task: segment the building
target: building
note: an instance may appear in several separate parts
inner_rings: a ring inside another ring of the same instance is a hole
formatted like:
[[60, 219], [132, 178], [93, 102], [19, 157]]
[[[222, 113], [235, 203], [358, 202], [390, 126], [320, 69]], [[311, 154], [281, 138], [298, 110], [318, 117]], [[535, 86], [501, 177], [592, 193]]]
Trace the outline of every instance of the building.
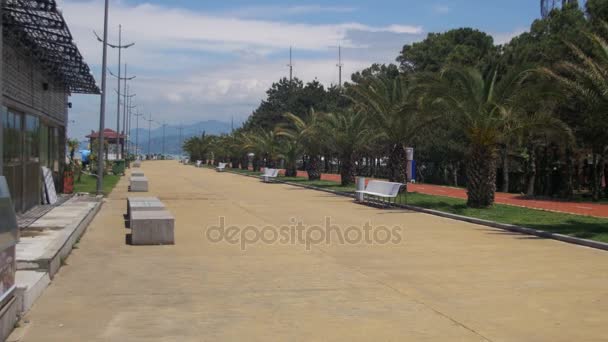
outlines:
[[[125, 144], [126, 135], [120, 134], [113, 130], [105, 127], [103, 136], [104, 140], [105, 149], [105, 155], [104, 159], [109, 160], [116, 160], [121, 147]], [[89, 139], [89, 146], [93, 147], [99, 137], [99, 131], [93, 131], [85, 137]]]
[[0, 118], [0, 174], [6, 177], [10, 190], [13, 203], [17, 212], [23, 212], [39, 204], [42, 196], [41, 167], [46, 165], [53, 171], [56, 185], [60, 186], [65, 163], [66, 129], [68, 121], [69, 96], [74, 93], [99, 94], [99, 90], [91, 73], [74, 42], [71, 34], [61, 13], [57, 8], [56, 0], [2, 0], [1, 16], [3, 35], [0, 35], [2, 61], [0, 65]]

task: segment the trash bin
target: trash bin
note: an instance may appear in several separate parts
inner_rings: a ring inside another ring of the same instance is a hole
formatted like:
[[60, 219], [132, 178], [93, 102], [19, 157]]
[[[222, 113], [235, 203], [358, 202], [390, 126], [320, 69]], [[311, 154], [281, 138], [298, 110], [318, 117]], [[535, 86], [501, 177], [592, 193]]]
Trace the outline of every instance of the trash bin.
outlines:
[[112, 172], [116, 175], [123, 175], [125, 171], [125, 160], [117, 160], [113, 162], [112, 168]]

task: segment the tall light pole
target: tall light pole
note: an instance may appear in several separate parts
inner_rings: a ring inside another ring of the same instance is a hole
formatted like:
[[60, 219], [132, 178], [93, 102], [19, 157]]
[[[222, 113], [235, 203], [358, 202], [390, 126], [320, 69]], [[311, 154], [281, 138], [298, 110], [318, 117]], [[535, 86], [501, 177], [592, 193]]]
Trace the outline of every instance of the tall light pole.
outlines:
[[[120, 107], [121, 99], [120, 101], [121, 96], [125, 99], [121, 102], [123, 103], [123, 112], [127, 113], [126, 112], [126, 100], [127, 96], [126, 91], [126, 82], [132, 80], [136, 78], [136, 76], [126, 77], [126, 69], [127, 65], [125, 63], [125, 77], [121, 77], [113, 73], [109, 70], [110, 75], [118, 79], [119, 83], [119, 87], [117, 91], [116, 89], [117, 95], [117, 100], [118, 104], [117, 109], [117, 134], [120, 134]], [[124, 154], [124, 144], [121, 144], [121, 148], [120, 152], [117, 148], [117, 157], [119, 160], [119, 153]], [[125, 92], [120, 92], [120, 81], [124, 81], [125, 87]], [[124, 130], [124, 116], [123, 118], [123, 132]]]
[[136, 133], [135, 154], [138, 155], [139, 155], [139, 143], [138, 139], [139, 133], [139, 117], [142, 116], [143, 116], [143, 114], [138, 112], [137, 114], [133, 114], [136, 116]]
[[[118, 69], [117, 84], [118, 88], [117, 109], [117, 125], [116, 123], [117, 131], [116, 129], [117, 134], [120, 134], [120, 97], [121, 91], [120, 93], [121, 81], [121, 53], [122, 49], [126, 49], [134, 45], [136, 43], [133, 43], [122, 45], [122, 39], [121, 35], [122, 29], [121, 25], [119, 25], [119, 40], [118, 44], [111, 44], [107, 43], [107, 35], [104, 40], [105, 44], [113, 48], [118, 49]], [[98, 37], [97, 37], [100, 41], [102, 40]], [[104, 32], [104, 35], [108, 33]], [[118, 156], [118, 150], [117, 152], [117, 158]]]
[[104, 30], [103, 34], [102, 73], [101, 87], [100, 110], [100, 116], [98, 140], [98, 153], [97, 160], [98, 158], [97, 173], [97, 194], [99, 195], [103, 194], [103, 184], [104, 158], [104, 141], [105, 119], [106, 83], [107, 57], [108, 18], [109, 0], [105, 0], [104, 9]]
[[166, 155], [165, 154], [165, 129], [167, 125], [166, 123], [163, 123], [162, 126], [163, 137], [162, 142], [162, 156]]
[[150, 114], [150, 118], [145, 120], [149, 121], [148, 122], [148, 155], [152, 154], [151, 153], [151, 124], [153, 120], [152, 118], [152, 114]]

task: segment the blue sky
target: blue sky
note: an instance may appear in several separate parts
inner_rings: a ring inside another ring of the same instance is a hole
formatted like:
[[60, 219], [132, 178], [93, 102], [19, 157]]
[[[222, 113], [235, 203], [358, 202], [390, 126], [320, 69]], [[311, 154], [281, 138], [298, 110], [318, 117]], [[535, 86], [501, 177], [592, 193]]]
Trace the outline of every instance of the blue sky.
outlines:
[[[305, 81], [316, 79], [327, 85], [337, 82], [338, 76], [336, 65], [338, 43], [342, 46], [346, 76], [375, 62], [392, 63], [404, 44], [423, 39], [427, 34], [465, 26], [476, 28], [493, 35], [499, 44], [529, 28], [531, 22], [539, 16], [539, 1], [534, 0], [366, 1], [347, 1], [339, 0], [318, 2], [276, 1], [111, 0], [110, 9], [110, 41], [117, 40], [117, 25], [122, 23], [124, 41], [135, 41], [137, 45], [125, 51], [123, 60], [137, 77], [131, 84], [139, 111], [159, 122], [183, 125], [209, 119], [242, 122], [257, 107], [271, 83], [287, 75], [289, 45], [294, 47], [294, 74]], [[94, 39], [93, 30], [101, 34], [103, 21], [103, 0], [63, 0], [59, 2], [76, 42], [99, 83], [102, 46]], [[98, 126], [99, 96], [75, 95], [72, 99], [70, 137], [80, 138]], [[114, 129], [116, 120], [115, 80], [109, 76], [107, 126]], [[116, 50], [109, 50], [109, 68], [116, 71]]]

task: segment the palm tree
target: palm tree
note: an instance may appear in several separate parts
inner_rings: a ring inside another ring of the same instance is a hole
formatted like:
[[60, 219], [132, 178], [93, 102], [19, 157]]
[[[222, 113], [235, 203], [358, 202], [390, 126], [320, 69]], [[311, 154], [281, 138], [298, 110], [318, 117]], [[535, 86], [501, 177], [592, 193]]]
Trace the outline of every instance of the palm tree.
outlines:
[[605, 38], [608, 28], [608, 24], [602, 23], [602, 33], [587, 33], [586, 36], [592, 47], [588, 53], [574, 43], [566, 43], [579, 62], [570, 62], [566, 61], [558, 63], [552, 68], [543, 68], [539, 69], [541, 73], [558, 82], [561, 87], [567, 91], [583, 104], [584, 110], [580, 111], [582, 116], [577, 123], [580, 128], [580, 136], [584, 138], [585, 142], [591, 149], [593, 153], [593, 166], [592, 195], [593, 201], [598, 201], [601, 194], [601, 177], [603, 172], [606, 155], [608, 151], [608, 43]]
[[321, 121], [321, 125], [325, 144], [330, 147], [331, 151], [337, 154], [340, 161], [340, 166], [341, 182], [343, 186], [352, 185], [355, 181], [355, 163], [362, 153], [369, 150], [370, 146], [383, 135], [376, 132], [370, 123], [369, 116], [365, 113], [361, 111], [341, 111], [325, 115]]
[[249, 135], [246, 141], [245, 150], [251, 151], [264, 160], [264, 167], [275, 167], [280, 155], [279, 148], [279, 139], [274, 131], [257, 130]]
[[375, 76], [365, 83], [349, 88], [352, 92], [351, 98], [355, 104], [356, 109], [365, 112], [370, 118], [369, 122], [373, 124], [383, 136], [381, 144], [385, 146], [389, 156], [388, 166], [389, 170], [389, 180], [403, 183], [407, 183], [407, 167], [406, 148], [413, 145], [414, 140], [421, 133], [423, 128], [437, 120], [439, 116], [423, 112], [414, 99], [413, 84], [412, 80], [402, 76], [391, 78], [384, 76]]
[[569, 133], [566, 125], [546, 111], [528, 112], [522, 105], [520, 96], [525, 90], [521, 83], [526, 79], [527, 73], [514, 72], [504, 76], [499, 83], [497, 70], [485, 78], [477, 68], [448, 67], [441, 71], [440, 80], [435, 80], [427, 90], [431, 96], [436, 96], [435, 103], [443, 105], [444, 110], [452, 115], [452, 118], [463, 131], [466, 139], [466, 166], [468, 206], [478, 208], [493, 206], [496, 189], [496, 167], [499, 148], [501, 144], [508, 144], [512, 138], [518, 135], [528, 136], [533, 132], [554, 130]]
[[320, 159], [319, 156], [322, 152], [323, 146], [321, 142], [320, 127], [320, 115], [312, 109], [306, 118], [301, 118], [291, 113], [284, 114], [289, 123], [285, 125], [278, 126], [276, 130], [279, 136], [287, 138], [296, 144], [295, 148], [301, 146], [303, 151], [308, 157], [306, 165], [306, 169], [309, 180], [320, 180], [319, 163]]

